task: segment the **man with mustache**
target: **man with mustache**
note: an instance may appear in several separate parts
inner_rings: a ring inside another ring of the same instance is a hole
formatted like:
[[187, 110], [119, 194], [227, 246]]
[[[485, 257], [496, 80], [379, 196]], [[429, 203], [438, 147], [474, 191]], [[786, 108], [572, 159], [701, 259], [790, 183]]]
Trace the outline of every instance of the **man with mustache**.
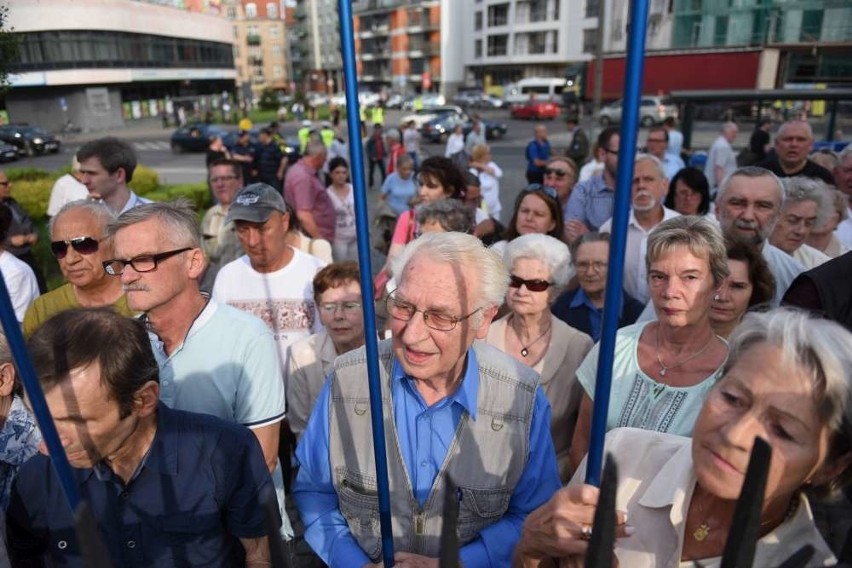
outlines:
[[777, 307], [786, 290], [797, 276], [805, 270], [804, 266], [785, 252], [770, 244], [768, 240], [779, 217], [784, 198], [784, 188], [778, 177], [769, 170], [753, 166], [747, 166], [736, 170], [721, 182], [715, 202], [716, 206], [715, 213], [724, 233], [742, 237], [758, 245], [775, 279], [775, 295], [771, 306]]
[[[623, 278], [623, 288], [627, 294], [645, 304], [650, 300], [650, 293], [647, 282], [647, 270], [645, 261], [646, 243], [648, 236], [661, 222], [680, 215], [675, 211], [664, 207], [663, 203], [668, 190], [668, 184], [663, 165], [657, 157], [649, 154], [638, 154], [635, 161], [632, 189], [632, 205], [628, 225]], [[613, 230], [611, 218], [601, 226], [600, 231], [609, 233]]]

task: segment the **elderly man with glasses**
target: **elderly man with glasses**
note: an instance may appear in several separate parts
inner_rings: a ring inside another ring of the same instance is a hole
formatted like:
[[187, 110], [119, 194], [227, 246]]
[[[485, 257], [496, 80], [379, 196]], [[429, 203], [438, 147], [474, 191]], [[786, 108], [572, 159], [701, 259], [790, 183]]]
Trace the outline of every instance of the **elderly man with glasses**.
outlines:
[[[437, 566], [448, 479], [458, 488], [449, 497], [457, 499], [456, 531], [460, 542], [459, 566], [508, 566], [525, 516], [560, 486], [550, 431], [551, 412], [534, 370], [482, 342], [507, 290], [508, 273], [500, 258], [471, 235], [452, 233], [425, 234], [407, 245], [393, 263], [400, 285], [386, 299], [392, 338], [379, 344], [379, 366], [387, 444], [395, 559], [398, 566]], [[300, 466], [293, 493], [306, 529], [306, 540], [328, 566], [378, 566], [382, 553], [368, 387], [366, 354], [363, 348], [337, 358], [320, 395], [296, 453]]]
[[50, 248], [67, 283], [37, 298], [27, 309], [23, 322], [24, 335], [28, 337], [43, 323], [55, 314], [73, 308], [111, 306], [121, 315], [132, 316], [134, 312], [129, 308], [120, 280], [110, 277], [104, 269], [103, 262], [113, 257], [112, 243], [106, 237], [107, 226], [116, 219], [116, 214], [105, 203], [88, 200], [72, 201], [62, 207], [49, 223]]

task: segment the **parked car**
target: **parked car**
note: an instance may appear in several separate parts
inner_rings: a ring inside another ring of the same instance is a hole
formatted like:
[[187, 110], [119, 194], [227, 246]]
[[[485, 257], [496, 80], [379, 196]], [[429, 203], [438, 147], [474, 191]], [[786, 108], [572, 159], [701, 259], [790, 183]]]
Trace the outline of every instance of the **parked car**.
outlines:
[[18, 149], [14, 146], [8, 143], [0, 141], [0, 162], [16, 161], [18, 158]]
[[[677, 107], [665, 98], [657, 96], [643, 96], [640, 102], [639, 117], [639, 121], [642, 126], [648, 127], [660, 123], [666, 118], [670, 117], [677, 118]], [[602, 127], [606, 127], [612, 124], [620, 123], [622, 118], [622, 99], [602, 108], [599, 115], [599, 121]]]
[[513, 105], [510, 111], [512, 118], [518, 119], [539, 120], [547, 119], [551, 120], [559, 116], [559, 106], [553, 102], [534, 100], [529, 100], [523, 103]]
[[480, 100], [478, 105], [476, 105], [480, 108], [503, 108], [505, 105], [505, 101], [502, 99], [493, 95], [487, 94]]
[[485, 95], [482, 92], [473, 90], [466, 90], [464, 91], [460, 91], [452, 98], [452, 103], [466, 108], [471, 107], [476, 107], [482, 100]]
[[503, 122], [484, 120], [480, 120], [486, 134], [486, 139], [489, 140], [502, 138], [506, 134], [508, 129], [507, 124]]
[[202, 152], [206, 151], [210, 144], [211, 139], [216, 136], [226, 137], [227, 133], [215, 125], [207, 123], [190, 123], [174, 131], [170, 140], [170, 145], [172, 152], [176, 153], [191, 152]]
[[446, 99], [442, 94], [438, 93], [427, 93], [420, 96], [424, 109], [429, 108], [440, 107], [446, 105]]
[[446, 114], [465, 115], [465, 111], [461, 107], [454, 105], [448, 105], [421, 109], [409, 115], [404, 116], [401, 121], [401, 124], [406, 125], [409, 121], [413, 120], [418, 130], [427, 122], [441, 115]]
[[36, 154], [51, 153], [58, 153], [60, 148], [60, 142], [56, 138], [40, 128], [23, 124], [11, 124], [0, 127], [0, 140], [15, 147], [19, 155], [31, 156]]
[[[457, 124], [461, 124], [463, 128], [463, 133], [465, 136], [472, 131], [473, 122], [471, 118], [465, 114], [461, 116], [449, 114], [445, 114], [425, 123], [421, 129], [421, 134], [424, 139], [433, 143], [444, 143]], [[484, 132], [487, 140], [498, 139], [503, 137], [507, 131], [507, 125], [502, 122], [480, 120]]]
[[385, 107], [389, 109], [401, 109], [406, 99], [404, 95], [397, 93], [392, 93], [387, 99], [385, 103]]

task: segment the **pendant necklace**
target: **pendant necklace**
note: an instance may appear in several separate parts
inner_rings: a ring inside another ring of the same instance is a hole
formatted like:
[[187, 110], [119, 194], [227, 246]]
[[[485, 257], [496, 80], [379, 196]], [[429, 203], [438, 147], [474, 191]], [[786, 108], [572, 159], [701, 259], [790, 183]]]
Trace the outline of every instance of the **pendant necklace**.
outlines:
[[662, 362], [660, 355], [660, 331], [659, 324], [656, 333], [656, 360], [661, 368], [658, 374], [662, 377], [665, 377], [668, 371], [677, 367], [679, 367], [696, 358], [706, 351], [714, 340], [715, 336], [713, 333], [708, 341], [701, 349], [684, 359], [671, 365], [667, 366]]
[[543, 338], [551, 331], [552, 325], [547, 328], [543, 334], [527, 345], [524, 345], [521, 341], [521, 337], [517, 330], [512, 329], [515, 333], [522, 348], [520, 353], [525, 359], [529, 354], [529, 348], [530, 348]]

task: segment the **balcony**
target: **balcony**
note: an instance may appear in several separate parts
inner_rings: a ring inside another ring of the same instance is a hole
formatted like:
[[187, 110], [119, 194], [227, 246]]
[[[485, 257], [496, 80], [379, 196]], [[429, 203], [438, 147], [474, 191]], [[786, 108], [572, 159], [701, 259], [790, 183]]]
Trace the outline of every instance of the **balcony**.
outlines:
[[246, 41], [247, 45], [252, 46], [261, 46], [261, 36], [258, 34], [251, 34], [246, 36]]
[[248, 59], [248, 63], [249, 65], [258, 67], [262, 67], [263, 63], [263, 61], [262, 57], [256, 56], [249, 56]]

